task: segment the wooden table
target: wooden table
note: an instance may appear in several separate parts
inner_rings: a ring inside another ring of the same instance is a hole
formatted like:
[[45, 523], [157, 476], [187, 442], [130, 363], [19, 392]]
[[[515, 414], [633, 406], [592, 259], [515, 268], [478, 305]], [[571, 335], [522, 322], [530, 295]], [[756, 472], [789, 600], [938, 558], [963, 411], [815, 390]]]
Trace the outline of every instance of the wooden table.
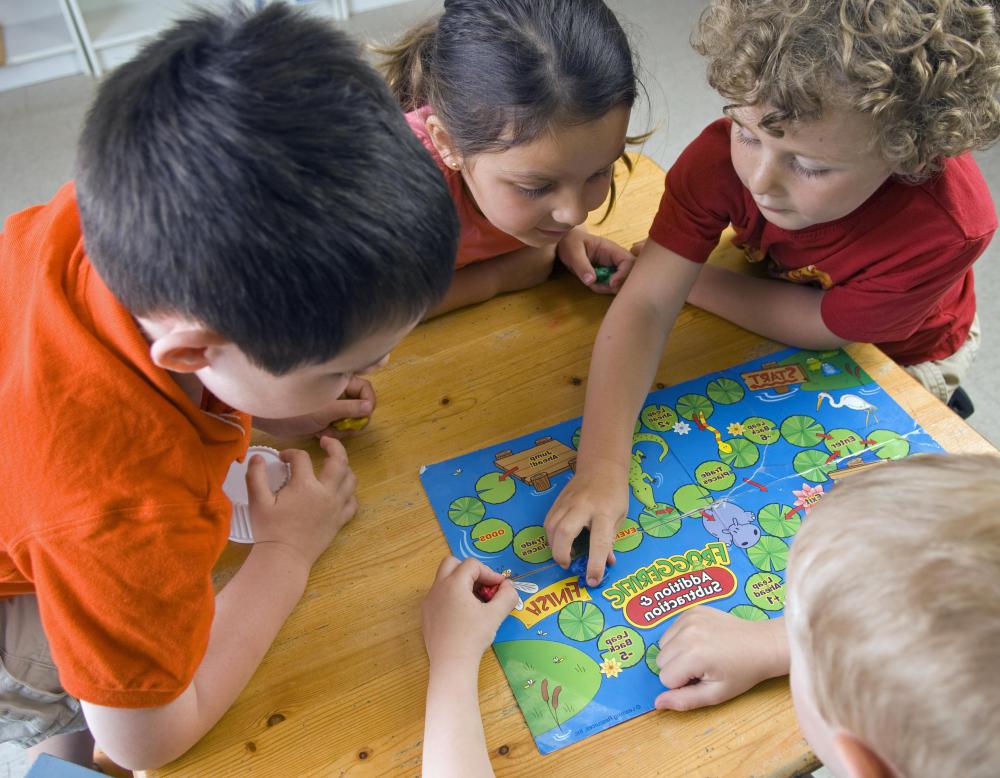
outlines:
[[[155, 776], [412, 776], [419, 775], [427, 666], [420, 630], [420, 604], [447, 546], [418, 479], [418, 468], [582, 414], [592, 342], [610, 298], [592, 293], [566, 273], [529, 292], [510, 295], [424, 323], [394, 352], [391, 365], [374, 378], [380, 402], [369, 431], [347, 444], [358, 479], [359, 512], [315, 566], [306, 592], [246, 689], [220, 723], [185, 756]], [[494, 654], [488, 651], [481, 666], [480, 697], [488, 745], [498, 776], [588, 776], [600, 773], [678, 776], [789, 776], [813, 766], [816, 762], [796, 726], [786, 679], [772, 680], [726, 704], [698, 712], [645, 714], [549, 756], [539, 756]], [[678, 317], [656, 377], [657, 385], [677, 383], [775, 351], [781, 346], [689, 306]], [[849, 353], [949, 451], [992, 451], [993, 447], [871, 345], [852, 346]], [[644, 238], [662, 192], [663, 171], [641, 158], [611, 219], [595, 230], [627, 246]]]

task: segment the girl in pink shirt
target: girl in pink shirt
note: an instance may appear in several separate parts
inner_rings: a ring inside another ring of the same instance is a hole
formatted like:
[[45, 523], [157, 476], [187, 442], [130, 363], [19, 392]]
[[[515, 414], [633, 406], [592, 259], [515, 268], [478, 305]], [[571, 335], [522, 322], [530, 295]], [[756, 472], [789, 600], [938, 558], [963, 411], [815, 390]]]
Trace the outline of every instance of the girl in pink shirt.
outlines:
[[[613, 293], [619, 289], [635, 259], [613, 242], [588, 234], [582, 225], [589, 213], [602, 205], [613, 188], [613, 167], [619, 159], [630, 165], [624, 154], [629, 115], [637, 95], [637, 80], [629, 42], [614, 15], [601, 0], [462, 0], [445, 3], [444, 13], [410, 31], [395, 46], [383, 50], [387, 80], [407, 114], [408, 123], [436, 161], [449, 186], [462, 225], [455, 273], [448, 295], [430, 316], [542, 282], [549, 276], [556, 256], [594, 292]], [[594, 266], [609, 268], [599, 275]]]

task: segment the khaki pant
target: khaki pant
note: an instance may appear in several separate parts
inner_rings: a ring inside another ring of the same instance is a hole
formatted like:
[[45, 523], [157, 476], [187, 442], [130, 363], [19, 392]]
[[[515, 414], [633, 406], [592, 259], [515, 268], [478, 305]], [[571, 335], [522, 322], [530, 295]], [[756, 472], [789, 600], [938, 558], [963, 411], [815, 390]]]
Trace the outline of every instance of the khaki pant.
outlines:
[[0, 742], [12, 742], [28, 748], [52, 736], [84, 730], [87, 726], [78, 701], [62, 689], [57, 670], [52, 662], [48, 643], [41, 624], [36, 596], [28, 594], [0, 599], [0, 725]]
[[933, 394], [946, 403], [959, 385], [973, 362], [980, 346], [981, 338], [980, 320], [977, 313], [972, 323], [965, 343], [952, 355], [942, 360], [925, 362], [903, 368]]

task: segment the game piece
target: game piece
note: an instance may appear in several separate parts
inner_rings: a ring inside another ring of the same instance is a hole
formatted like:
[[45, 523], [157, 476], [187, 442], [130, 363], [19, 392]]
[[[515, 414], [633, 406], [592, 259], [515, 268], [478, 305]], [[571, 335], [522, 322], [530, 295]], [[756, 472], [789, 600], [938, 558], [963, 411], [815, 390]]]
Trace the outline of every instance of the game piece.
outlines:
[[[633, 429], [628, 511], [613, 541], [616, 563], [599, 586], [589, 588], [581, 579], [589, 552], [589, 532], [582, 532], [572, 547], [573, 563], [568, 571], [555, 564], [542, 523], [575, 469], [581, 422], [575, 419], [422, 469], [421, 480], [453, 553], [460, 558], [474, 557], [511, 578], [523, 599], [498, 629], [493, 646], [540, 752], [549, 753], [649, 710], [662, 687], [655, 662], [659, 639], [676, 614], [705, 603], [746, 619], [763, 620], [782, 615], [789, 545], [813, 506], [843, 478], [891, 460], [942, 448], [842, 350], [814, 352], [790, 349], [648, 395]], [[544, 681], [547, 688], [561, 688], [558, 709], [539, 695]]]
[[254, 445], [248, 448], [246, 456], [242, 462], [236, 461], [230, 467], [222, 487], [224, 492], [232, 502], [232, 514], [229, 541], [248, 544], [254, 542], [249, 510], [249, 500], [246, 479], [247, 470], [251, 457], [258, 455], [264, 459], [268, 484], [272, 491], [276, 493], [287, 483], [291, 473], [289, 465], [280, 459], [278, 451], [270, 447]]
[[487, 603], [491, 601], [500, 587], [500, 584], [487, 585], [477, 584], [474, 588], [474, 593], [482, 602]]
[[594, 268], [597, 283], [608, 285], [611, 277], [615, 272], [616, 268], [608, 266], [597, 266]]
[[354, 418], [345, 418], [334, 421], [331, 426], [340, 431], [344, 431], [359, 430], [367, 426], [369, 422], [369, 416]]

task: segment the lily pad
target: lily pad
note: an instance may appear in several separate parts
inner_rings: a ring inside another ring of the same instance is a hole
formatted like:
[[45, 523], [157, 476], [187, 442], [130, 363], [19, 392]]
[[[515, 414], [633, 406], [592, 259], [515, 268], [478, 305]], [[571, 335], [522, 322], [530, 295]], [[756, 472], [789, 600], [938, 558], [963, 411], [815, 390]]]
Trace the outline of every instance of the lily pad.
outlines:
[[708, 507], [713, 501], [711, 494], [702, 486], [695, 484], [687, 484], [678, 488], [673, 495], [673, 502], [677, 509], [683, 514], [696, 514], [700, 509]]
[[770, 535], [781, 538], [794, 536], [802, 523], [798, 512], [791, 506], [775, 503], [771, 503], [761, 508], [758, 514], [758, 522], [763, 530]]
[[711, 416], [714, 411], [714, 404], [706, 397], [699, 394], [686, 394], [679, 398], [676, 405], [676, 409], [678, 414], [688, 420], [693, 420], [695, 416], [700, 413], [707, 419]]
[[869, 448], [879, 459], [903, 459], [909, 454], [910, 448], [909, 442], [895, 431], [879, 429], [874, 431], [868, 435], [868, 439], [875, 443]]
[[742, 604], [736, 606], [729, 611], [731, 614], [743, 619], [751, 621], [762, 621], [770, 618], [764, 611], [757, 607], [746, 604]]
[[761, 537], [758, 543], [746, 550], [749, 559], [758, 569], [767, 572], [784, 570], [787, 566], [788, 556], [788, 545], [779, 538], [766, 535]]
[[722, 455], [722, 460], [729, 465], [739, 468], [752, 466], [759, 460], [759, 450], [756, 445], [748, 440], [741, 438], [733, 438], [726, 441], [732, 449], [731, 453]]
[[811, 449], [797, 453], [793, 459], [793, 466], [796, 471], [805, 478], [814, 482], [819, 483], [828, 480], [828, 474], [838, 467], [836, 461], [830, 459], [830, 455], [822, 451]]
[[570, 639], [581, 642], [592, 640], [600, 634], [604, 627], [605, 620], [603, 612], [594, 603], [580, 602], [572, 602], [560, 611], [558, 618], [558, 625], [563, 634]]
[[482, 520], [485, 515], [485, 507], [479, 499], [469, 496], [456, 498], [450, 505], [448, 511], [448, 515], [450, 520], [457, 525], [462, 526], [471, 526]]
[[745, 392], [742, 385], [736, 381], [728, 378], [723, 377], [715, 380], [709, 383], [707, 389], [707, 393], [710, 399], [718, 404], [726, 405], [736, 403], [743, 399]]
[[802, 415], [794, 415], [785, 419], [780, 428], [781, 435], [786, 441], [801, 448], [808, 448], [821, 442], [824, 431], [824, 426], [810, 416]]
[[516, 482], [515, 478], [502, 473], [490, 472], [479, 478], [476, 484], [476, 491], [480, 499], [491, 504], [499, 504], [507, 501], [515, 494]]
[[663, 538], [672, 536], [680, 530], [682, 524], [681, 513], [674, 507], [665, 503], [657, 502], [652, 510], [644, 509], [639, 517], [639, 522], [644, 532], [649, 536]]

